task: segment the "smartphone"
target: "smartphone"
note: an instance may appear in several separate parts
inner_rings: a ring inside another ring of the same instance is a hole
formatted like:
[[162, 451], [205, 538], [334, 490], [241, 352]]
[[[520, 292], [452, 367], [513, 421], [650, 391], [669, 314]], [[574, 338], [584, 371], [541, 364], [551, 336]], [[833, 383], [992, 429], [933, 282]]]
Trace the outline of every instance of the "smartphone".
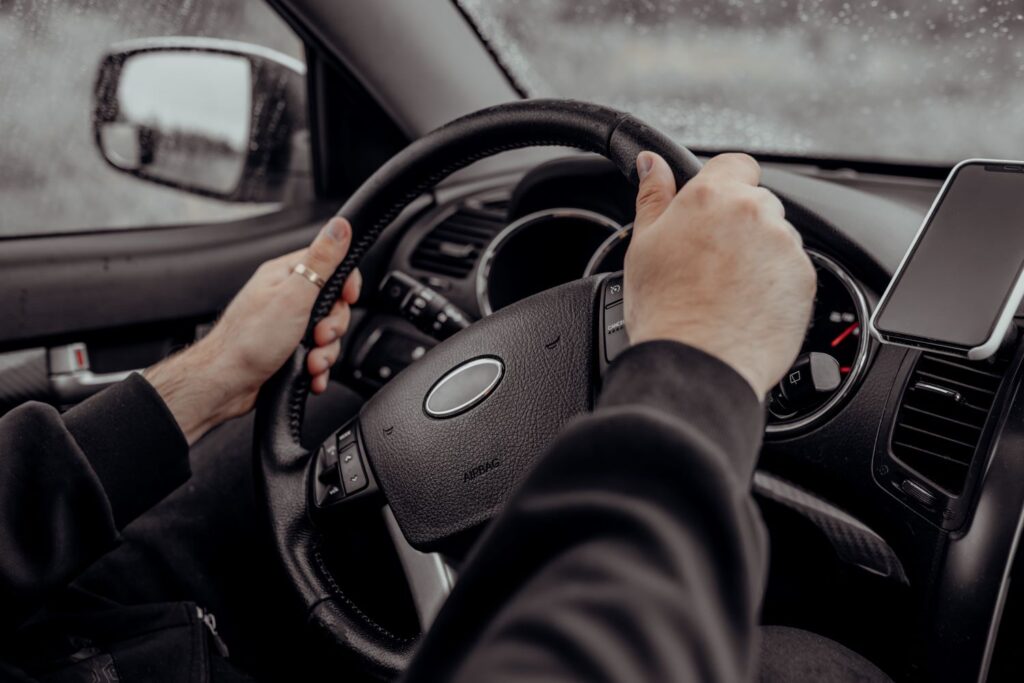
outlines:
[[1024, 292], [1024, 161], [969, 159], [956, 165], [943, 185], [914, 240], [870, 320], [870, 331], [882, 342], [980, 360], [992, 356], [1002, 344]]

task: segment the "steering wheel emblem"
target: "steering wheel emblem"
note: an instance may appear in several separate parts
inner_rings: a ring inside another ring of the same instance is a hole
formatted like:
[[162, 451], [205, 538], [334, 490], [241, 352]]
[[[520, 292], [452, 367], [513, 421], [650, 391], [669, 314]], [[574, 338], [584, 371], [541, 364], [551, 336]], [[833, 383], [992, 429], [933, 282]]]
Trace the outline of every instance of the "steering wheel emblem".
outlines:
[[444, 375], [429, 391], [425, 400], [424, 409], [428, 416], [438, 419], [449, 418], [470, 410], [490, 395], [498, 385], [504, 375], [504, 365], [500, 359], [493, 357], [480, 357], [461, 364]]

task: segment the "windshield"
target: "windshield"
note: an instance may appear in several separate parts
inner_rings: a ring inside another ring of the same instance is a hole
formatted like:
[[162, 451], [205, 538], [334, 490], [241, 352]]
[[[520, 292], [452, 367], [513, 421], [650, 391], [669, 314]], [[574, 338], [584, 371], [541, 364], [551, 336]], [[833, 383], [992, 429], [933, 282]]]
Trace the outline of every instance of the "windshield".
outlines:
[[752, 152], [833, 159], [885, 161], [948, 165], [967, 157], [1024, 158], [1024, 7], [1019, 0], [720, 0], [693, 2], [673, 0], [459, 0], [504, 67], [530, 97], [575, 97], [630, 111], [691, 147], [704, 150], [740, 149]]

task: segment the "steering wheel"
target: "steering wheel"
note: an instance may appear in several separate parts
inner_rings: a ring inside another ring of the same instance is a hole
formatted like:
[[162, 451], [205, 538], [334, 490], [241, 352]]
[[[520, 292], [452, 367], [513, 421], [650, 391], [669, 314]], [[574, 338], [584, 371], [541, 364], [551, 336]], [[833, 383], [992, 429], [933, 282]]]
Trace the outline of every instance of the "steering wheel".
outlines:
[[[309, 384], [304, 362], [309, 337], [261, 392], [256, 410], [256, 466], [277, 552], [306, 615], [308, 625], [320, 636], [353, 656], [372, 675], [390, 679], [405, 669], [417, 641], [393, 634], [373, 620], [338, 587], [322, 554], [330, 539], [316, 520], [328, 510], [336, 516], [357, 500], [389, 503], [401, 532], [414, 548], [424, 551], [444, 550], [499, 513], [536, 456], [543, 452], [569, 420], [591, 408], [605, 358], [605, 311], [620, 294], [606, 275], [575, 281], [508, 306], [442, 342], [388, 383], [364, 405], [355, 423], [345, 426], [327, 448], [311, 453], [299, 441]], [[339, 296], [345, 280], [382, 231], [413, 200], [458, 169], [496, 153], [531, 146], [566, 146], [600, 154], [612, 161], [635, 186], [638, 180], [634, 161], [641, 150], [655, 151], [669, 161], [679, 188], [702, 168], [699, 159], [658, 131], [627, 114], [602, 106], [566, 100], [526, 100], [490, 108], [462, 117], [417, 140], [380, 168], [352, 195], [339, 212], [350, 220], [355, 233], [350, 253], [324, 286], [313, 310], [310, 328], [325, 316]]]

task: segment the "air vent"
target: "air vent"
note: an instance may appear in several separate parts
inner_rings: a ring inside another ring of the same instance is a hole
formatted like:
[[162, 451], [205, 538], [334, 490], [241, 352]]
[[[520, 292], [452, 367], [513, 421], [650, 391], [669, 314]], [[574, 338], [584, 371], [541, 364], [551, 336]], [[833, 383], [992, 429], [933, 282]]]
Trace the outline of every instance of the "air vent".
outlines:
[[1007, 364], [1003, 362], [974, 362], [922, 353], [910, 378], [897, 415], [891, 445], [892, 455], [933, 484], [955, 496], [962, 493]]
[[454, 213], [440, 223], [419, 242], [411, 257], [411, 265], [417, 269], [455, 278], [464, 278], [470, 273], [485, 248], [500, 230], [505, 227], [508, 204], [506, 200], [466, 202]]

